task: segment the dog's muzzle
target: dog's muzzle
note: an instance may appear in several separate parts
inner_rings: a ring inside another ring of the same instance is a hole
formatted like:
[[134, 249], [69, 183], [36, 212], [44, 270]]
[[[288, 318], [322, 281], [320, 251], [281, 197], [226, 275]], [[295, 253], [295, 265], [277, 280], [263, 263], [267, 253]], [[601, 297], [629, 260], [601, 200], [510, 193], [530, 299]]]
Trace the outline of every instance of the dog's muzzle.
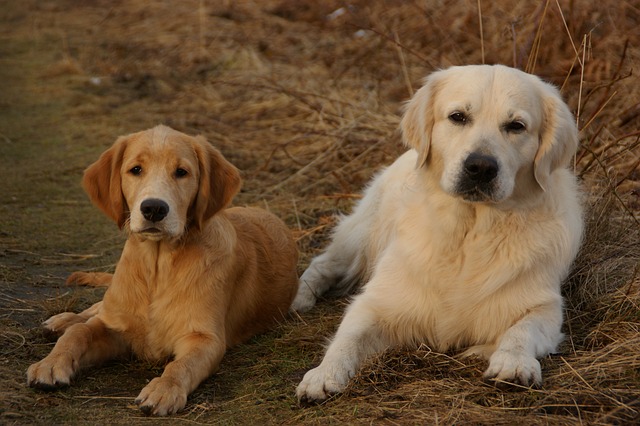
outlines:
[[472, 201], [489, 201], [493, 199], [496, 187], [496, 183], [499, 170], [499, 165], [497, 161], [494, 157], [477, 153], [471, 153], [464, 161], [460, 178], [456, 190], [465, 200]]

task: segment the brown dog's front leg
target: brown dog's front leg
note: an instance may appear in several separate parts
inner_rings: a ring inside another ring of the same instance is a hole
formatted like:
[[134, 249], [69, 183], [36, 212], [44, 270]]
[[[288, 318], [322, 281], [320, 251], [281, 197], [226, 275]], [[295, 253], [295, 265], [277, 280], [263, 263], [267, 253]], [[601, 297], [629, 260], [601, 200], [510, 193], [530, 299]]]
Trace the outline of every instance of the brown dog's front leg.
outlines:
[[197, 388], [199, 384], [216, 371], [226, 350], [224, 340], [213, 335], [202, 333], [192, 333], [180, 339], [177, 343], [176, 348], [175, 359], [166, 366], [162, 376], [154, 378], [141, 392], [135, 401], [145, 414], [162, 416], [174, 413], [185, 407], [188, 394]]
[[98, 364], [102, 362], [116, 357], [126, 352], [127, 347], [117, 333], [107, 328], [100, 319], [93, 317], [85, 323], [78, 323], [70, 326], [58, 340], [50, 354], [41, 361], [31, 365], [27, 371], [27, 384], [32, 387], [49, 390], [69, 385], [72, 378], [80, 368]]

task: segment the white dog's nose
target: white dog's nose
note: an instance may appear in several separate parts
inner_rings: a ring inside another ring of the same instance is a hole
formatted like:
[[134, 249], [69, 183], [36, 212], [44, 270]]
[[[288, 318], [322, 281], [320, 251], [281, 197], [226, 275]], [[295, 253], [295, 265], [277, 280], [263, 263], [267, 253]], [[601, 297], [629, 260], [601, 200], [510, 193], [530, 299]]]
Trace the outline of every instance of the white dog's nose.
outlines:
[[498, 164], [495, 158], [485, 155], [475, 153], [471, 153], [464, 162], [464, 171], [467, 178], [476, 183], [489, 183], [497, 176], [499, 168]]

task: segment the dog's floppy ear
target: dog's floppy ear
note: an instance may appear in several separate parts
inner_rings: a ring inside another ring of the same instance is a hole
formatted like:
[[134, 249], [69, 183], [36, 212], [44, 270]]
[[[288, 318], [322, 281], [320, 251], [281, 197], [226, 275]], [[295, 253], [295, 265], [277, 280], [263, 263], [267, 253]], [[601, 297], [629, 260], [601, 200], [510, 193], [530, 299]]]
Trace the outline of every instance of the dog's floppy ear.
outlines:
[[534, 175], [537, 183], [544, 190], [548, 188], [549, 180], [551, 173], [558, 168], [567, 166], [578, 148], [578, 134], [575, 119], [556, 88], [543, 82], [543, 120], [538, 149], [534, 162]]
[[109, 217], [115, 221], [120, 229], [124, 226], [128, 213], [128, 208], [121, 187], [121, 174], [120, 170], [128, 136], [124, 136], [119, 138], [112, 147], [105, 151], [96, 162], [89, 166], [85, 171], [82, 183], [85, 190], [94, 204], [98, 207]]
[[430, 75], [425, 79], [424, 84], [414, 95], [411, 100], [407, 103], [405, 112], [400, 125], [402, 131], [404, 144], [411, 148], [415, 149], [419, 154], [416, 166], [417, 168], [421, 167], [426, 163], [429, 153], [431, 141], [431, 135], [433, 128], [435, 119], [434, 114], [434, 101], [442, 77], [443, 71], [439, 71]]
[[200, 170], [199, 188], [190, 213], [194, 226], [200, 229], [205, 221], [224, 208], [228, 206], [241, 187], [241, 179], [240, 174], [236, 167], [226, 160], [221, 153], [207, 142], [204, 137], [197, 135], [195, 147], [198, 158]]

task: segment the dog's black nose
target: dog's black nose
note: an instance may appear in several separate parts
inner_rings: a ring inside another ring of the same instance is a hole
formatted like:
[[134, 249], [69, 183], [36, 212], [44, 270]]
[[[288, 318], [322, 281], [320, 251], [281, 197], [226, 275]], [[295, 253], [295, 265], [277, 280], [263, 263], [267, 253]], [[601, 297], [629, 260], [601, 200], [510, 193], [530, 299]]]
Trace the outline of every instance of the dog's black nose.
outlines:
[[155, 223], [160, 221], [164, 219], [167, 215], [169, 211], [169, 205], [162, 200], [158, 199], [147, 199], [142, 202], [140, 208], [142, 214], [145, 219]]
[[495, 158], [477, 153], [471, 153], [464, 162], [464, 171], [467, 177], [471, 180], [478, 183], [487, 183], [493, 180], [497, 176], [499, 168], [498, 164]]

